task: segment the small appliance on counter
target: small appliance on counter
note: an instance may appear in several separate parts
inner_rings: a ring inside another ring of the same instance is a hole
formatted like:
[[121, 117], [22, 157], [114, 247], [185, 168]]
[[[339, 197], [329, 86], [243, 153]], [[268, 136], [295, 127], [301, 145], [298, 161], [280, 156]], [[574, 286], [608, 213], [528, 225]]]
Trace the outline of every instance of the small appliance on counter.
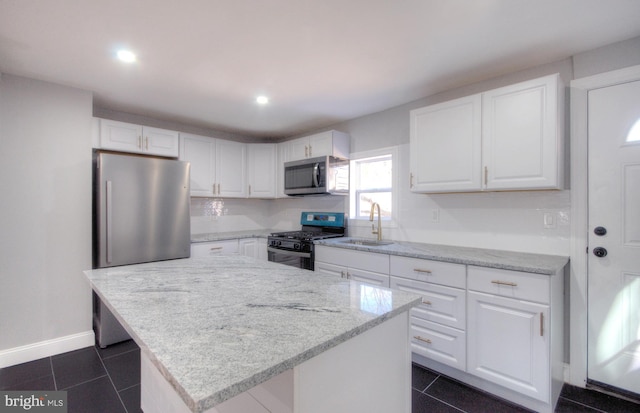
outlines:
[[[93, 268], [99, 268], [190, 257], [190, 163], [163, 158], [99, 151], [94, 151], [93, 167], [93, 219]], [[101, 348], [130, 338], [114, 316], [94, 293], [94, 329]]]
[[313, 271], [314, 269], [314, 241], [317, 240], [338, 237], [342, 237], [347, 235], [347, 224], [344, 213], [328, 212], [301, 212], [301, 221], [302, 229], [299, 231], [279, 232], [273, 233], [268, 237], [268, 260]]

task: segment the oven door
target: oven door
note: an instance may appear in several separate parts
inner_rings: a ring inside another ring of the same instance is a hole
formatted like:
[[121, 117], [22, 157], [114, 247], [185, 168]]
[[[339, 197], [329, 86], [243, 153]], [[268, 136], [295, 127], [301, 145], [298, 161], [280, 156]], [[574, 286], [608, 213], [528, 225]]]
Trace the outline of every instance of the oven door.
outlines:
[[313, 259], [313, 252], [302, 252], [289, 250], [285, 250], [271, 247], [267, 247], [268, 257], [268, 261], [275, 262], [313, 271], [314, 270]]

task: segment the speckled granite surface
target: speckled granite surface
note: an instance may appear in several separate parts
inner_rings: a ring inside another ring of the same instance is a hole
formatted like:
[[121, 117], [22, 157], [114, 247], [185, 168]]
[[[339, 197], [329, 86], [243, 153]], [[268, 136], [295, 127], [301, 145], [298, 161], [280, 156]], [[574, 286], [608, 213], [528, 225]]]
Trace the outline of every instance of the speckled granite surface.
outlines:
[[237, 231], [229, 232], [206, 233], [198, 234], [191, 234], [191, 242], [194, 243], [203, 242], [218, 241], [234, 239], [251, 238], [265, 238], [273, 232], [276, 231], [268, 230], [263, 230], [258, 229], [254, 230]]
[[568, 263], [569, 257], [563, 256], [525, 253], [476, 248], [405, 242], [395, 242], [389, 245], [371, 246], [350, 244], [349, 240], [354, 238], [325, 239], [316, 242], [316, 244], [372, 252], [455, 263], [526, 272], [541, 274], [552, 275]]
[[315, 356], [419, 304], [420, 298], [416, 295], [361, 284], [337, 278], [321, 276], [308, 271], [238, 255], [222, 255], [204, 258], [193, 258], [84, 271], [94, 288], [193, 412], [201, 412]]

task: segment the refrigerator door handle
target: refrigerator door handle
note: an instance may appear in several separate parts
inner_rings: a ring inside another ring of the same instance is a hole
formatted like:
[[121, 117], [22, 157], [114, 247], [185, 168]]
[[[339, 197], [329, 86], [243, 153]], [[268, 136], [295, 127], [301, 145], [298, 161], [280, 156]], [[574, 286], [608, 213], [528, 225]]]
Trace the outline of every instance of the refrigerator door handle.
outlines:
[[106, 232], [105, 236], [106, 250], [106, 259], [107, 263], [111, 263], [113, 259], [112, 258], [112, 242], [111, 238], [112, 230], [112, 218], [113, 220], [112, 211], [112, 181], [106, 181]]

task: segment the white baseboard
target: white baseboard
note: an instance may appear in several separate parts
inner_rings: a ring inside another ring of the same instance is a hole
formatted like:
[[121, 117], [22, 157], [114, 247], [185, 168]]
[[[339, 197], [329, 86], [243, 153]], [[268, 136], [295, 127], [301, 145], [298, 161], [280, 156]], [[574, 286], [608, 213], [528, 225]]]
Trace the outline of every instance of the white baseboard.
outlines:
[[11, 366], [66, 352], [75, 350], [95, 345], [95, 339], [93, 330], [84, 332], [22, 346], [0, 351], [0, 368]]

